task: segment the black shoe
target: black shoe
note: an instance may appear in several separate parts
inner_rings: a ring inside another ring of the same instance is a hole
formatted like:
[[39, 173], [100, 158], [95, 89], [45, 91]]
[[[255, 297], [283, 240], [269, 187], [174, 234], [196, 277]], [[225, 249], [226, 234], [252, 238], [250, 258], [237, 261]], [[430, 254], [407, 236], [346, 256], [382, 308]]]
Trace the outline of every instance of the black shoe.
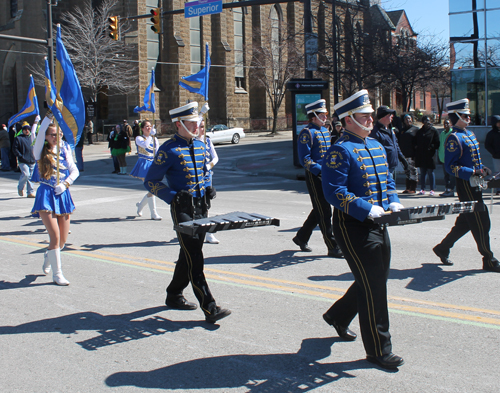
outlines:
[[438, 256], [443, 264], [446, 265], [450, 266], [453, 265], [453, 262], [448, 258], [449, 254], [444, 252], [439, 249], [439, 245], [438, 245], [433, 248], [433, 252]]
[[206, 313], [205, 316], [206, 322], [214, 324], [215, 322], [228, 316], [231, 314], [231, 311], [227, 309], [222, 309], [218, 306], [211, 310], [213, 311], [210, 313]]
[[189, 302], [182, 296], [180, 297], [171, 298], [167, 297], [165, 304], [169, 307], [173, 309], [182, 310], [193, 310], [197, 309], [197, 305], [194, 303]]
[[296, 236], [292, 239], [294, 243], [300, 247], [301, 251], [308, 252], [312, 252], [312, 249], [308, 246], [307, 242], [304, 242], [299, 239], [298, 236]]
[[447, 190], [443, 193], [439, 194], [440, 197], [454, 197], [454, 192], [451, 190]]
[[116, 170], [112, 172], [113, 174], [120, 173], [118, 172], [120, 171]]
[[366, 359], [370, 362], [376, 364], [385, 369], [395, 369], [404, 364], [404, 361], [402, 357], [396, 355], [391, 352], [391, 353], [385, 355], [379, 356], [373, 356], [367, 355]]
[[341, 250], [337, 245], [334, 249], [329, 249], [328, 254], [329, 257], [338, 258], [344, 258], [344, 256]]
[[492, 258], [491, 260], [487, 262], [483, 261], [483, 270], [494, 272], [500, 272], [500, 263], [496, 258]]
[[355, 333], [348, 328], [339, 326], [333, 318], [326, 313], [324, 314], [323, 315], [323, 319], [330, 325], [334, 327], [338, 334], [341, 338], [347, 341], [352, 341], [356, 340], [357, 336]]

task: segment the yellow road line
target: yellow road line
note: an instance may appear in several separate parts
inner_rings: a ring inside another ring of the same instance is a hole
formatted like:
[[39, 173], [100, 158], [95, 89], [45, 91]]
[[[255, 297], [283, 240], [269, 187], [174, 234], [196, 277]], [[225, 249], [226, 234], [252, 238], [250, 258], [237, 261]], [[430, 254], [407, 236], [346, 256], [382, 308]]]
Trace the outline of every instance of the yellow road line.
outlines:
[[[236, 273], [218, 269], [205, 268], [207, 278], [253, 287], [258, 287], [278, 291], [335, 300], [341, 297], [345, 291], [344, 289], [309, 283], [305, 283], [242, 273]], [[451, 309], [483, 314], [500, 315], [500, 311], [448, 304], [416, 299], [412, 299], [400, 297], [389, 297], [390, 300], [402, 302], [400, 303], [389, 302], [390, 309], [453, 319], [500, 326], [500, 319], [491, 318], [448, 311], [442, 309]], [[137, 257], [132, 257], [103, 250], [95, 251], [88, 251], [83, 248], [79, 250], [73, 247], [64, 252], [92, 259], [109, 261], [117, 263], [170, 272], [174, 271], [175, 262], [164, 261], [148, 258], [139, 258], [147, 262], [140, 262]], [[42, 249], [39, 243], [30, 242], [12, 237], [1, 236], [0, 239], [6, 242], [16, 243]], [[440, 309], [410, 305], [404, 303], [420, 304]], [[330, 293], [339, 292], [340, 294]]]

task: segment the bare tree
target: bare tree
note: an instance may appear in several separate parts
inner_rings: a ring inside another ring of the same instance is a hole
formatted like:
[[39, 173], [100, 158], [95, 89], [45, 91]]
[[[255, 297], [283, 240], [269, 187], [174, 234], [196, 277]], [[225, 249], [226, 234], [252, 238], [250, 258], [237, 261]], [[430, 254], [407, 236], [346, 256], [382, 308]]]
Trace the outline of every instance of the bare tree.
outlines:
[[[72, 61], [82, 89], [86, 90], [92, 101], [96, 102], [98, 94], [114, 95], [131, 93], [137, 89], [138, 62], [132, 62], [133, 47], [125, 45], [123, 37], [129, 28], [128, 24], [121, 24], [120, 29], [120, 40], [116, 41], [109, 37], [108, 18], [117, 14], [112, 11], [119, 0], [103, 0], [99, 6], [94, 8], [91, 0], [86, 0], [82, 8], [76, 7], [70, 12], [64, 12], [61, 17], [62, 25], [62, 39]], [[43, 84], [44, 76], [43, 67], [32, 67], [31, 69], [39, 83]]]
[[254, 35], [260, 39], [254, 41], [260, 42], [260, 46], [254, 44], [253, 51], [251, 75], [257, 84], [263, 87], [270, 102], [273, 114], [273, 121], [271, 134], [276, 134], [277, 128], [278, 113], [286, 92], [286, 85], [288, 81], [298, 75], [303, 59], [299, 51], [300, 45], [296, 45], [296, 41], [289, 36], [284, 27], [280, 26], [278, 21], [276, 25], [271, 24], [268, 29], [264, 30], [255, 31]]
[[451, 92], [450, 79], [451, 81], [450, 71], [449, 67], [439, 67], [434, 73], [434, 77], [427, 81], [427, 86], [434, 94], [436, 98], [437, 107], [438, 115], [438, 123], [441, 123], [442, 117], [442, 113], [444, 109], [444, 99], [451, 96]]

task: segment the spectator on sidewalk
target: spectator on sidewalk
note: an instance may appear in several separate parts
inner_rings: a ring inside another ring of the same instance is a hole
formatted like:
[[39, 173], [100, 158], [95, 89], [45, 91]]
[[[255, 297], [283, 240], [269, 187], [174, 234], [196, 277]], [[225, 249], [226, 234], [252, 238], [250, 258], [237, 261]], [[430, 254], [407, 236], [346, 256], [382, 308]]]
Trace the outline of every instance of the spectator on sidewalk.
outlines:
[[403, 154], [400, 149], [394, 130], [391, 126], [396, 111], [384, 105], [377, 108], [377, 121], [370, 134], [370, 136], [382, 144], [386, 151], [390, 174], [394, 178], [394, 173], [399, 161], [401, 161], [406, 173], [408, 169], [408, 164]]
[[113, 148], [114, 150], [116, 144], [114, 139], [116, 135], [120, 132], [121, 126], [116, 124], [115, 128], [108, 134], [107, 142], [108, 140], [108, 147], [110, 150], [113, 162], [114, 170], [112, 173], [116, 173], [116, 174], [120, 173], [120, 168], [119, 164], [118, 159], [114, 154], [113, 156]]
[[1, 161], [1, 170], [5, 172], [10, 170], [9, 151], [10, 153], [10, 143], [9, 134], [7, 128], [5, 124], [2, 124], [0, 131], [0, 139]]
[[[91, 119], [88, 119], [84, 127], [84, 130], [87, 136], [88, 144], [89, 145], [93, 144], [93, 140], [94, 128], [93, 121], [92, 123]], [[83, 134], [81, 138], [82, 140], [83, 138]]]
[[16, 133], [16, 123], [9, 128], [10, 151], [9, 154], [10, 166], [13, 171], [18, 172], [19, 172], [18, 164], [17, 159], [13, 151], [13, 149]]
[[439, 148], [439, 136], [437, 131], [433, 126], [429, 117], [423, 115], [422, 120], [423, 125], [416, 134], [414, 142], [415, 154], [415, 165], [420, 171], [420, 183], [421, 191], [417, 194], [421, 195], [425, 195], [426, 177], [429, 177], [430, 189], [430, 196], [434, 196], [436, 186], [434, 169], [436, 168], [435, 157], [436, 150]]
[[[136, 141], [137, 136], [141, 136], [141, 128], [139, 124], [139, 120], [136, 119], [132, 128], [133, 132], [133, 140]], [[139, 154], [139, 147], [137, 143], [138, 142], [135, 142], [136, 150], [136, 154]]]
[[454, 197], [455, 180], [455, 176], [450, 175], [446, 170], [444, 165], [445, 159], [445, 152], [446, 140], [452, 132], [452, 128], [449, 120], [444, 120], [444, 130], [440, 133], [439, 138], [440, 143], [438, 151], [438, 155], [439, 161], [443, 166], [444, 179], [445, 183], [445, 192], [440, 194], [440, 197]]
[[[31, 128], [28, 122], [24, 122], [22, 126], [22, 132], [14, 141], [13, 151], [19, 162], [19, 167], [21, 171], [21, 174], [18, 185], [18, 195], [22, 197], [24, 194], [24, 188], [27, 187], [28, 198], [35, 198], [35, 193], [30, 179], [33, 174], [35, 163], [31, 138]], [[36, 128], [37, 123], [34, 123], [34, 130]]]
[[485, 143], [485, 147], [488, 152], [492, 155], [493, 159], [493, 164], [494, 172], [496, 173], [500, 172], [500, 116], [494, 115], [492, 118], [492, 129], [487, 133]]
[[82, 134], [79, 141], [76, 145], [75, 148], [75, 152], [76, 164], [79, 171], [79, 172], [83, 172], [84, 170], [83, 152], [84, 144], [84, 134]]
[[414, 139], [418, 129], [413, 123], [413, 117], [409, 114], [405, 114], [403, 120], [403, 126], [401, 131], [398, 135], [398, 140], [401, 151], [407, 161], [409, 174], [406, 179], [406, 187], [403, 193], [406, 194], [415, 194], [418, 180], [418, 171], [415, 165], [415, 160]]

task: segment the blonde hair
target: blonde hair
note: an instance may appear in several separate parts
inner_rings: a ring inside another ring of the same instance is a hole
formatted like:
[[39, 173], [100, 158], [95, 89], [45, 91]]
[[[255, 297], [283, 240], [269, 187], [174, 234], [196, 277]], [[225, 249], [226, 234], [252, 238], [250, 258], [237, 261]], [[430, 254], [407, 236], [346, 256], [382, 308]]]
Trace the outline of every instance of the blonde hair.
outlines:
[[[40, 160], [38, 161], [40, 176], [43, 178], [48, 180], [52, 175], [55, 164], [56, 158], [55, 159], [56, 154], [52, 152], [52, 150], [47, 142], [45, 142], [42, 151]], [[56, 126], [52, 122], [47, 129], [47, 133], [49, 129], [53, 129], [57, 132]]]

